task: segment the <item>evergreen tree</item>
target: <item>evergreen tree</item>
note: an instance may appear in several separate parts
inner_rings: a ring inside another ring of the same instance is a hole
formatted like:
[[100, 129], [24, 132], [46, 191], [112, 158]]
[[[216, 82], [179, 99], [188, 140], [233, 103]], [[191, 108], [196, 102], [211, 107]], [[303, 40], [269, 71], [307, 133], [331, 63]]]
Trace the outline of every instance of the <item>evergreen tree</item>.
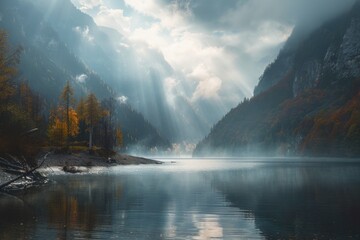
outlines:
[[65, 111], [65, 115], [66, 133], [66, 142], [68, 146], [69, 144], [69, 139], [71, 135], [70, 130], [71, 132], [72, 125], [71, 127], [70, 111], [74, 111], [72, 108], [72, 106], [74, 102], [74, 96], [73, 98], [74, 93], [69, 81], [67, 81], [65, 86], [60, 96], [60, 102]]
[[86, 134], [86, 130], [85, 113], [85, 108], [86, 108], [85, 104], [85, 100], [82, 98], [81, 98], [78, 103], [76, 108], [77, 116], [78, 114], [79, 124], [79, 133], [77, 137], [78, 140], [81, 141], [86, 141], [87, 137]]
[[[15, 82], [17, 71], [17, 66], [20, 60], [21, 46], [12, 51], [8, 44], [8, 39], [7, 35], [4, 31], [0, 30], [0, 156], [7, 156], [8, 153], [18, 157], [21, 159], [25, 159], [32, 164], [36, 163], [31, 161], [36, 159], [35, 157], [39, 150], [42, 140], [38, 134], [29, 134], [35, 132], [29, 130], [34, 130], [38, 127], [34, 117], [35, 109], [34, 95], [29, 88], [23, 87], [24, 92], [21, 92], [21, 85], [18, 92]], [[35, 100], [39, 107], [41, 102], [40, 98]]]
[[107, 152], [109, 153], [114, 150], [115, 146], [121, 146], [122, 144], [122, 134], [119, 123], [118, 116], [118, 112], [116, 99], [115, 99], [111, 97], [103, 100], [101, 104], [106, 113], [106, 114], [101, 120], [101, 126], [102, 130], [100, 136], [101, 134], [101, 141], [102, 145]]
[[97, 125], [104, 114], [104, 112], [101, 108], [99, 101], [93, 93], [90, 93], [87, 98], [85, 102], [85, 110], [84, 114], [85, 118], [85, 121], [88, 126], [89, 136], [89, 149], [91, 150], [93, 146], [93, 139], [94, 127]]
[[0, 103], [1, 107], [5, 107], [6, 104], [10, 98], [15, 93], [15, 89], [13, 84], [13, 80], [17, 72], [16, 66], [19, 62], [20, 58], [20, 54], [22, 49], [19, 46], [15, 51], [11, 52], [9, 47], [7, 43], [8, 39], [6, 32], [0, 30], [0, 94]]

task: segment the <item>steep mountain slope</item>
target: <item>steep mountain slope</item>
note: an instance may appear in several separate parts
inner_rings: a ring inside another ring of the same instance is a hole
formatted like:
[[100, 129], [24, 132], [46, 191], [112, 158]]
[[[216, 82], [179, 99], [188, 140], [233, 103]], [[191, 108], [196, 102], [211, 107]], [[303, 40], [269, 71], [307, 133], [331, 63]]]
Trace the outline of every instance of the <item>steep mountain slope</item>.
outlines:
[[[49, 16], [49, 11], [44, 11], [43, 7], [47, 5], [37, 5], [41, 1], [11, 0], [4, 0], [0, 2], [0, 28], [7, 31], [12, 46], [23, 46], [23, 51], [19, 68], [19, 80], [28, 82], [31, 87], [34, 91], [40, 93], [45, 98], [48, 108], [57, 104], [58, 97], [67, 80], [70, 80], [72, 85], [75, 89], [76, 97], [80, 97], [90, 92], [94, 93], [101, 99], [109, 97], [117, 97], [119, 94], [113, 89], [92, 69], [83, 62], [83, 61], [63, 39], [64, 32], [59, 31], [52, 27], [50, 19], [54, 19], [54, 16]], [[140, 114], [127, 105], [118, 103], [117, 107], [121, 113], [120, 120], [123, 127], [125, 142], [130, 145], [140, 144], [144, 148], [156, 146], [162, 148], [169, 148], [169, 142], [161, 137], [156, 129]], [[71, 30], [74, 19], [68, 15], [65, 15], [66, 20], [58, 24]], [[78, 11], [76, 16], [80, 18], [75, 21], [92, 22], [91, 18]], [[46, 1], [49, 6], [56, 7], [55, 1]], [[72, 41], [76, 42], [76, 37], [68, 36], [68, 41]], [[62, 1], [63, 4], [69, 4], [76, 10], [69, 1]], [[59, 11], [57, 14], [63, 14]], [[147, 139], [153, 139], [152, 142]]]
[[219, 122], [215, 125], [209, 135], [199, 143], [195, 151], [195, 155], [217, 154], [222, 155], [285, 155], [360, 156], [360, 2], [354, 5], [351, 11], [324, 25], [310, 34], [307, 38], [290, 47], [288, 42], [275, 61], [267, 67], [255, 91], [255, 95], [251, 100], [246, 100], [233, 109]]
[[177, 75], [160, 52], [142, 44], [132, 44], [120, 33], [112, 29], [97, 26], [91, 17], [83, 13], [74, 6], [70, 0], [22, 0], [34, 6], [43, 15], [42, 19], [57, 32], [59, 38], [74, 55], [80, 58], [82, 62], [104, 80], [120, 96], [125, 96], [132, 107], [143, 114], [146, 119], [159, 130], [162, 135], [171, 140], [176, 141], [187, 139], [199, 139], [208, 131], [209, 125], [208, 118], [201, 118], [189, 101], [180, 97], [174, 100], [175, 104], [187, 105], [183, 108], [176, 108], [168, 102], [167, 90], [165, 84], [167, 78]]
[[[87, 78], [86, 89], [95, 93], [100, 97], [112, 94], [110, 88], [95, 74], [82, 63], [67, 47], [61, 40], [57, 32], [44, 21], [44, 14], [40, 12], [31, 4], [24, 1], [5, 1], [0, 2], [2, 19], [0, 23], [0, 27], [4, 29], [8, 32], [9, 38], [13, 46], [22, 46], [24, 50], [22, 56], [20, 70], [21, 77], [28, 81], [34, 90], [42, 93], [50, 100], [61, 92], [61, 87], [66, 80], [75, 79], [77, 75], [86, 74]], [[73, 82], [77, 90], [83, 86], [80, 82]]]

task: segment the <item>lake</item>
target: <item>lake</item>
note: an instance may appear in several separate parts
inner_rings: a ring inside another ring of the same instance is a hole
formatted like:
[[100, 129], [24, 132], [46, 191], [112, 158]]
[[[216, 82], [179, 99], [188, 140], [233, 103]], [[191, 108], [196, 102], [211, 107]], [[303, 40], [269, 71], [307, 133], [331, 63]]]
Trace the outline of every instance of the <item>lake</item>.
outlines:
[[360, 163], [349, 160], [332, 160], [272, 159], [237, 159], [163, 159], [166, 163], [162, 165], [122, 166], [86, 174], [75, 175], [54, 173], [50, 178], [55, 181], [40, 190], [35, 190], [19, 196], [0, 195], [0, 239], [360, 239]]

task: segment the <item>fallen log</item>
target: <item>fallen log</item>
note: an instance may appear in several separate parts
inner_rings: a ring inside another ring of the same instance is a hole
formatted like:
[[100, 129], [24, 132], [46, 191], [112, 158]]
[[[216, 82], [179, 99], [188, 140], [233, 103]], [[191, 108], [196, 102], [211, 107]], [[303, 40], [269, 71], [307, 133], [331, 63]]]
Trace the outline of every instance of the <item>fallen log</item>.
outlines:
[[4, 170], [8, 169], [13, 170], [23, 170], [23, 166], [18, 164], [17, 162], [9, 162], [7, 159], [0, 157], [0, 167], [4, 169]]

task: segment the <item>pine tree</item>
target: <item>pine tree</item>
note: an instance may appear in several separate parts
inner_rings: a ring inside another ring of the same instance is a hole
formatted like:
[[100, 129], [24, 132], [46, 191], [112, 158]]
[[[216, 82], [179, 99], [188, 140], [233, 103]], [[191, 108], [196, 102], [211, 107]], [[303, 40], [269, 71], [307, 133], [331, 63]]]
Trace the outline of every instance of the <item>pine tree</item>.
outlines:
[[79, 120], [85, 120], [85, 100], [82, 98], [81, 98], [78, 103], [76, 110], [78, 115]]
[[117, 146], [121, 147], [123, 144], [123, 134], [120, 128], [117, 128], [116, 131], [116, 146]]
[[[78, 133], [79, 132], [78, 123], [79, 122], [77, 114], [75, 110], [71, 108], [69, 109], [68, 113], [67, 113], [65, 109], [61, 107], [56, 108], [58, 109], [52, 111], [50, 115], [50, 123], [48, 132], [49, 138], [51, 142], [58, 145], [62, 145], [66, 142], [68, 144], [67, 140], [68, 142], [69, 137], [75, 137]], [[68, 114], [69, 117], [69, 121], [68, 123], [67, 115]]]
[[71, 135], [70, 133], [71, 129], [72, 125], [71, 127], [70, 113], [71, 109], [74, 110], [70, 107], [73, 105], [74, 101], [74, 96], [73, 98], [74, 93], [69, 81], [67, 81], [65, 86], [61, 94], [60, 99], [61, 104], [63, 107], [65, 111], [65, 120], [67, 136], [66, 142], [68, 146], [69, 144], [69, 139]]
[[85, 104], [85, 112], [84, 117], [85, 115], [85, 121], [88, 126], [89, 136], [89, 149], [91, 150], [93, 146], [93, 136], [94, 128], [99, 122], [101, 118], [104, 114], [104, 111], [101, 109], [99, 101], [93, 93], [90, 93], [87, 98]]
[[83, 141], [85, 141], [87, 138], [86, 131], [85, 114], [85, 101], [82, 97], [78, 102], [76, 109], [77, 115], [78, 115], [79, 123], [79, 129], [78, 140]]
[[121, 146], [122, 144], [122, 133], [120, 127], [119, 122], [117, 118], [118, 114], [117, 109], [117, 102], [114, 98], [110, 97], [111, 98], [105, 99], [103, 100], [101, 104], [102, 106], [105, 110], [107, 114], [103, 117], [101, 121], [102, 129], [101, 139], [103, 147], [104, 147], [107, 152], [112, 152], [116, 146]]
[[15, 51], [11, 52], [9, 47], [7, 44], [7, 40], [8, 38], [6, 32], [0, 30], [0, 94], [0, 107], [4, 107], [5, 104], [9, 99], [15, 93], [15, 89], [12, 82], [17, 72], [16, 66], [19, 62], [20, 58], [20, 54], [22, 50], [21, 48], [17, 48]]

